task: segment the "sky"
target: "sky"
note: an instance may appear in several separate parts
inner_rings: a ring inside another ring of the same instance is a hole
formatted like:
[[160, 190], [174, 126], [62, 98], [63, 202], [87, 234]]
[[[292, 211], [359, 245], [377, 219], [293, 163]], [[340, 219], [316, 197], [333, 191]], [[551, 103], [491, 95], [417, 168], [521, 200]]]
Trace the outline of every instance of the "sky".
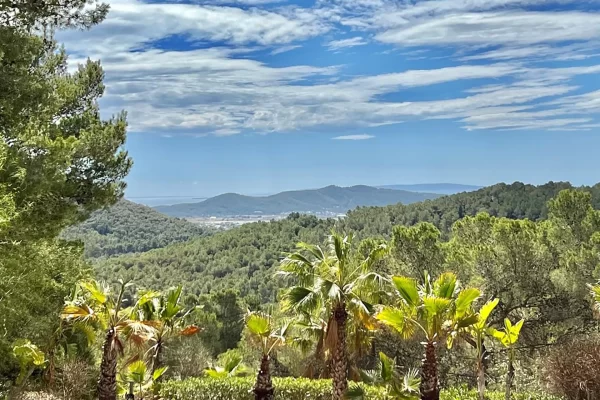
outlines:
[[106, 92], [99, 105], [105, 118], [126, 109], [130, 128], [126, 147], [134, 161], [126, 193], [128, 197], [184, 196], [211, 196], [226, 192], [260, 194], [330, 185], [435, 183], [446, 182], [480, 185], [518, 181], [537, 184], [567, 180], [577, 185], [600, 182], [598, 155], [600, 141], [600, 0], [213, 0], [169, 1], [112, 0], [107, 20], [88, 31], [64, 31], [57, 34], [70, 56], [70, 69], [89, 58], [101, 60], [105, 73]]

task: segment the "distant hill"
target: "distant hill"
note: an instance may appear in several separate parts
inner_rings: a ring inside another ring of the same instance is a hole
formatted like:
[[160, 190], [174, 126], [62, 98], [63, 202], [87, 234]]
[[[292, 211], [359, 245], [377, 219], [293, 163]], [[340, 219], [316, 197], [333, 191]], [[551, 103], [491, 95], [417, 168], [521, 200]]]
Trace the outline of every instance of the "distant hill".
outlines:
[[70, 240], [80, 240], [84, 242], [86, 256], [91, 258], [137, 252], [142, 252], [157, 248], [161, 248], [173, 243], [186, 241], [207, 234], [206, 229], [185, 220], [170, 217], [160, 213], [149, 207], [125, 200], [121, 200], [110, 208], [94, 212], [89, 219], [79, 225], [69, 228], [62, 233], [63, 238]]
[[441, 194], [448, 195], [464, 192], [469, 192], [478, 190], [482, 188], [481, 186], [447, 183], [433, 183], [431, 184], [404, 184], [390, 185], [376, 186], [379, 188], [397, 190], [402, 190], [414, 192], [420, 192]]
[[232, 193], [224, 194], [196, 203], [179, 204], [168, 206], [158, 206], [154, 209], [171, 216], [182, 217], [278, 214], [295, 212], [316, 213], [344, 213], [359, 206], [382, 206], [399, 203], [408, 204], [439, 197], [439, 194], [414, 192], [401, 190], [381, 189], [368, 186], [356, 186], [348, 187], [328, 186], [320, 189], [291, 191], [284, 192], [269, 196], [259, 197], [248, 196]]

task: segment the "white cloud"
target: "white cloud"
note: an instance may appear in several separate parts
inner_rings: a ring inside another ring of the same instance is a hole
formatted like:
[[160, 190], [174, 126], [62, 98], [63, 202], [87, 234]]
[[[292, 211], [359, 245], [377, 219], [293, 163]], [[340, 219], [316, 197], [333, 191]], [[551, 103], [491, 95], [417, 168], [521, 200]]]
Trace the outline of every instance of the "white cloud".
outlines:
[[355, 135], [346, 135], [334, 137], [331, 139], [336, 140], [348, 140], [353, 141], [366, 140], [374, 138], [375, 136], [367, 134], [357, 134]]
[[59, 39], [67, 43], [69, 51], [94, 56], [108, 55], [117, 52], [149, 47], [152, 42], [178, 34], [192, 41], [228, 42], [234, 44], [255, 44], [264, 45], [285, 44], [316, 36], [327, 31], [329, 27], [310, 10], [288, 7], [277, 12], [255, 8], [245, 9], [234, 7], [188, 4], [158, 3], [146, 3], [135, 0], [120, 0], [111, 2], [111, 9], [108, 17], [103, 23], [89, 31], [70, 31], [59, 33]]
[[368, 42], [358, 35], [357, 37], [355, 37], [344, 39], [330, 41], [327, 45], [330, 49], [334, 50], [338, 50], [344, 48], [366, 45]]
[[383, 42], [407, 45], [442, 45], [453, 44], [457, 45], [470, 44], [531, 44], [547, 42], [560, 42], [576, 40], [588, 40], [597, 38], [600, 34], [600, 14], [577, 12], [495, 12], [493, 13], [472, 13], [452, 14], [437, 18], [426, 19], [422, 21], [410, 22], [387, 30], [375, 36], [379, 40]]

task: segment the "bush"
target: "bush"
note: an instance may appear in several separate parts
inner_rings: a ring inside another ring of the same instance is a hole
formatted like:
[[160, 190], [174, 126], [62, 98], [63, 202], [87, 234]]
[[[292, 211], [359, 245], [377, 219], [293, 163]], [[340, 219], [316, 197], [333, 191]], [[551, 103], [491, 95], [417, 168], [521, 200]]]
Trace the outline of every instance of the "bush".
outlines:
[[[194, 378], [183, 381], [166, 381], [161, 388], [161, 397], [167, 400], [254, 400], [253, 389], [255, 378], [251, 377], [243, 378], [214, 379], [206, 378]], [[275, 400], [302, 400], [306, 399], [317, 400], [330, 400], [332, 396], [331, 385], [331, 380], [312, 380], [304, 378], [274, 378], [273, 383], [275, 390]], [[376, 388], [367, 387], [367, 399], [378, 400], [386, 400]]]
[[546, 379], [552, 391], [557, 394], [565, 397], [570, 400], [577, 400], [584, 399], [589, 400], [600, 399], [600, 338], [578, 338], [566, 344], [556, 348], [551, 352], [546, 361], [545, 373]]
[[[163, 384], [161, 390], [161, 397], [165, 400], [255, 400], [252, 391], [254, 383], [254, 378], [247, 377], [243, 378], [214, 379], [204, 378], [195, 378], [182, 381], [168, 381]], [[331, 389], [331, 380], [313, 380], [302, 378], [274, 378], [275, 400], [330, 400], [332, 396]], [[441, 400], [478, 400], [476, 391], [460, 388], [454, 388], [442, 391]], [[556, 397], [543, 394], [530, 394], [521, 393], [512, 395], [514, 400], [561, 400]], [[366, 387], [367, 400], [388, 400], [378, 388]], [[498, 392], [486, 392], [486, 399], [491, 400], [504, 400], [504, 393]]]

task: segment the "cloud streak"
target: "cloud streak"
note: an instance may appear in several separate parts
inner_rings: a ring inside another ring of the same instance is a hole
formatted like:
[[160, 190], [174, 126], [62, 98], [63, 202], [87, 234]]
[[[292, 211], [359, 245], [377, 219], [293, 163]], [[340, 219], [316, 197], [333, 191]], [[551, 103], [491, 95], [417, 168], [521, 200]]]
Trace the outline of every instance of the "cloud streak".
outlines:
[[372, 139], [376, 137], [374, 135], [364, 134], [357, 134], [355, 135], [345, 135], [334, 137], [333, 136], [332, 140], [356, 141], [358, 141]]

